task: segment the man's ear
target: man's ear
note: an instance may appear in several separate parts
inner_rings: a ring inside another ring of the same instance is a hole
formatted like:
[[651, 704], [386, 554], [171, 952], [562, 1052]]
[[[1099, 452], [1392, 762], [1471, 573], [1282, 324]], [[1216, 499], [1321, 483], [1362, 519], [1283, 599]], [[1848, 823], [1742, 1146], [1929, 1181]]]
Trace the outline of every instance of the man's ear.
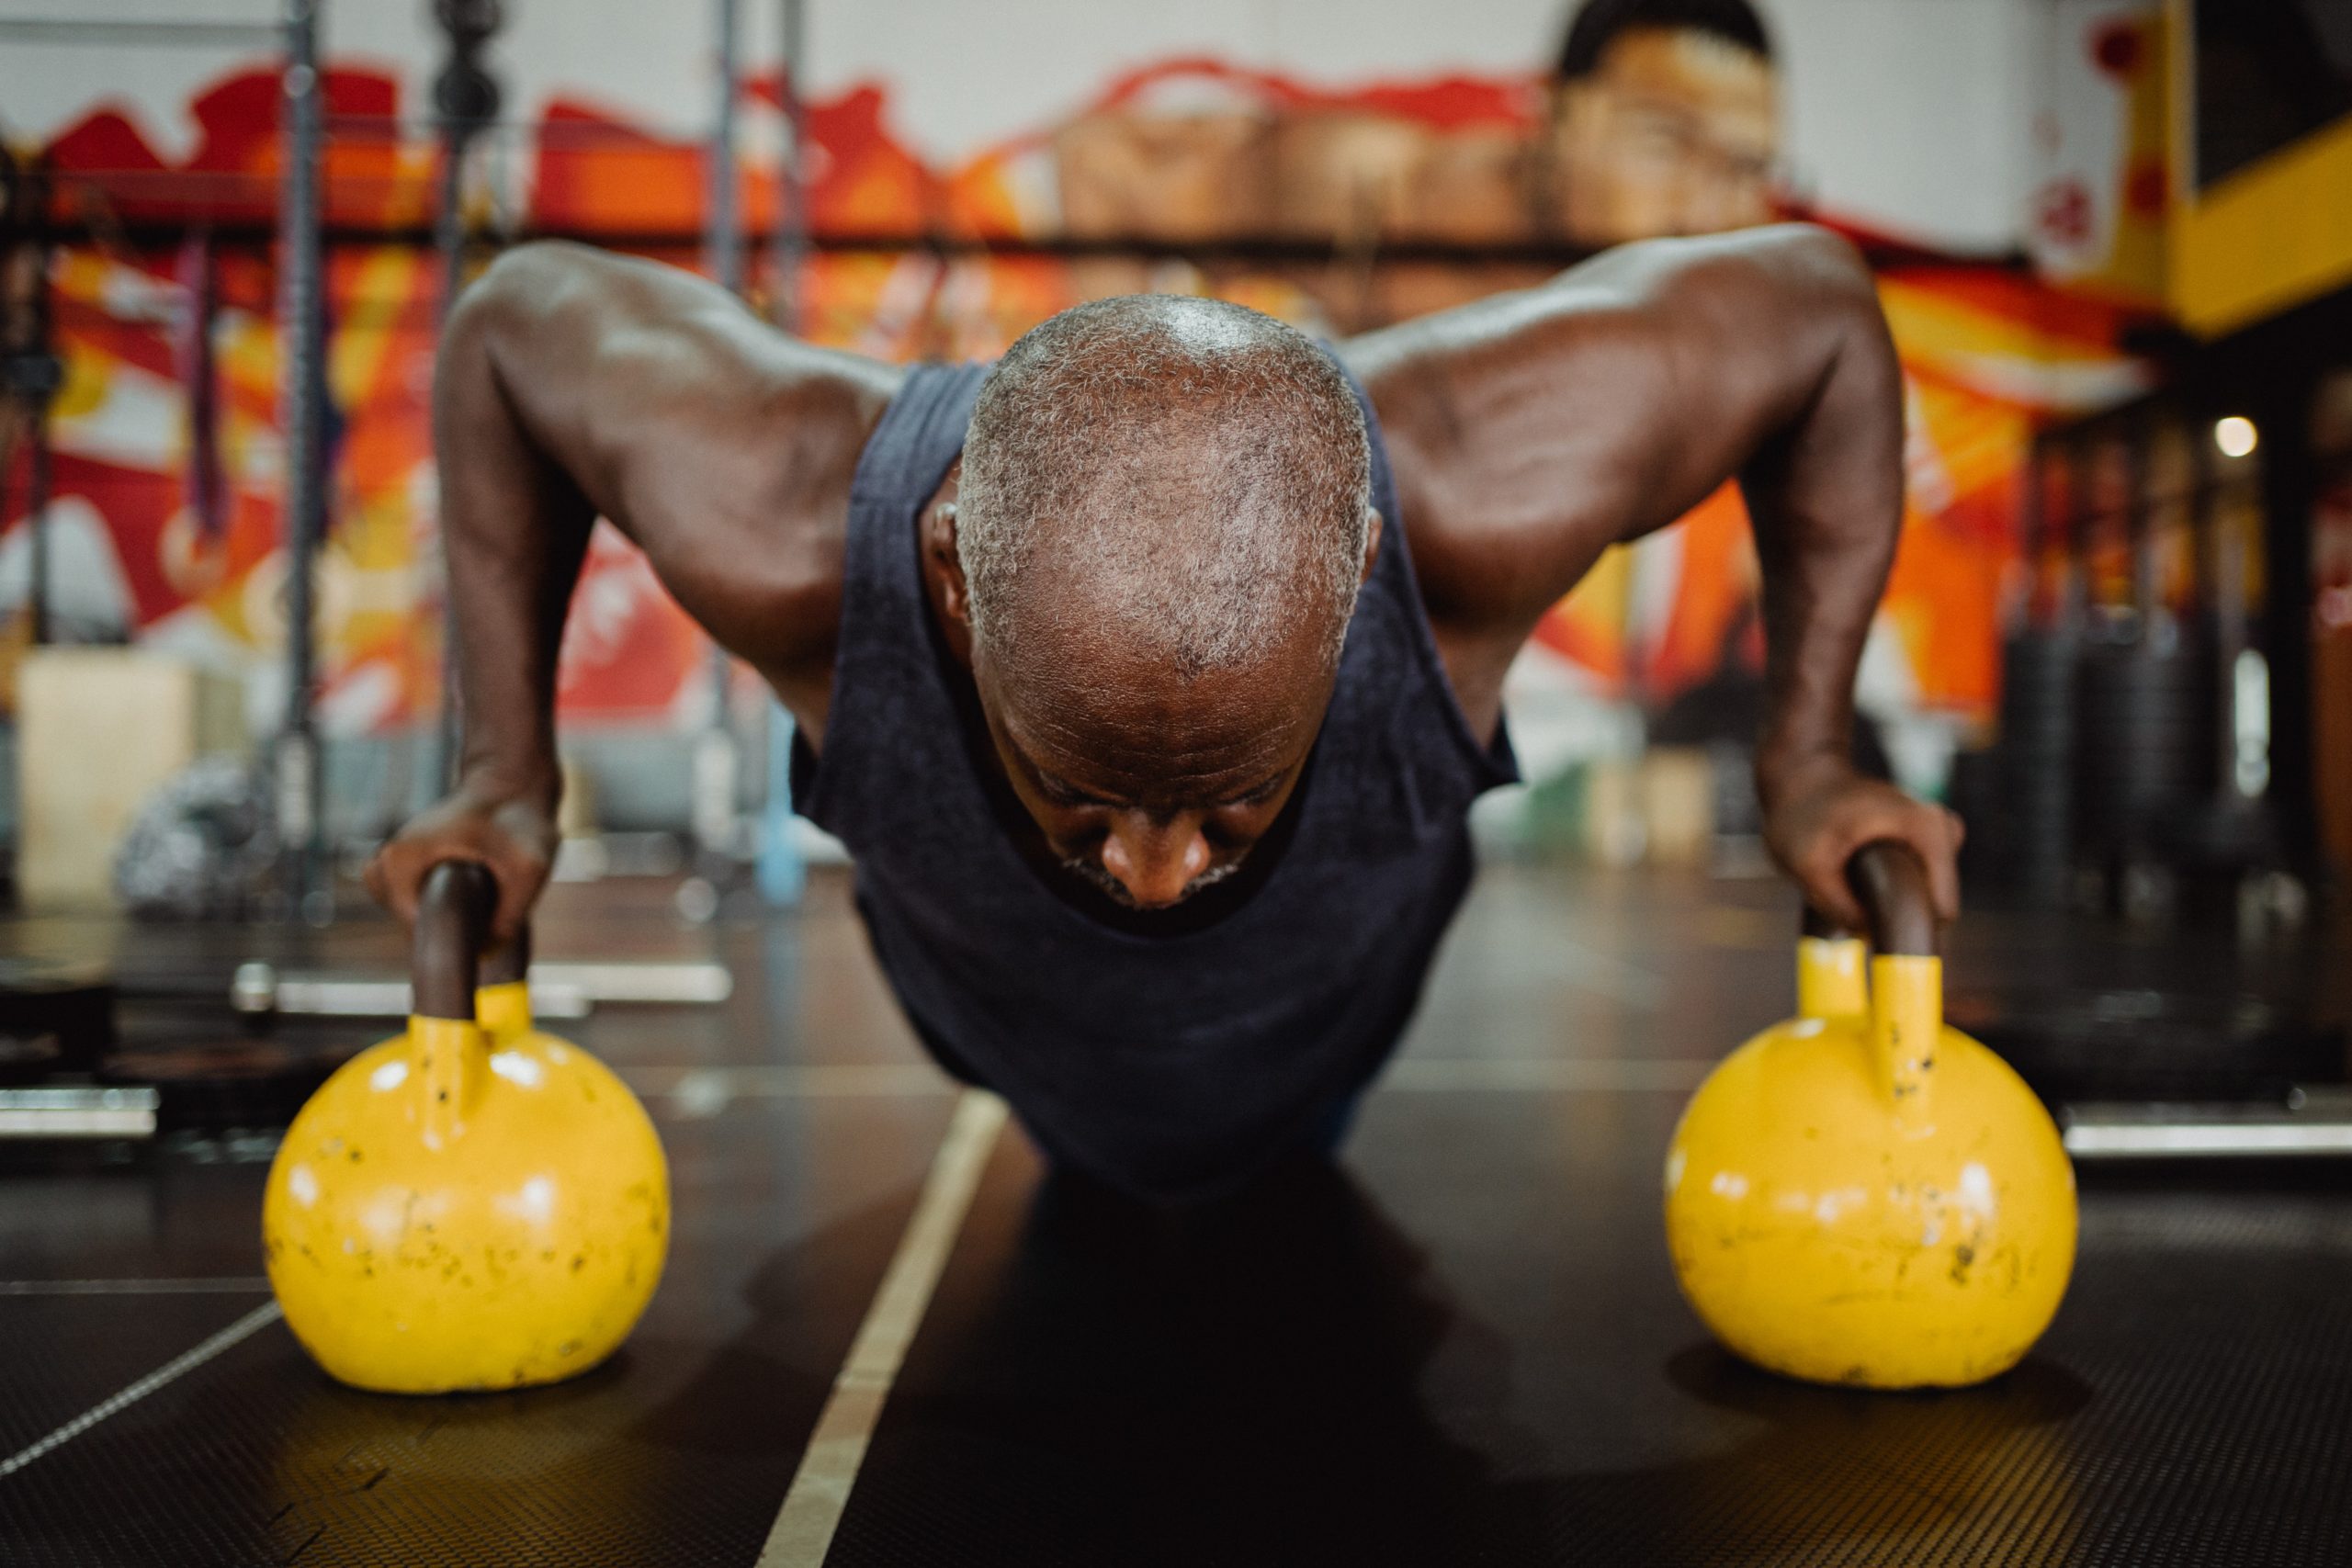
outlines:
[[970, 663], [969, 592], [957, 547], [957, 503], [946, 501], [931, 507], [924, 515], [922, 539], [923, 566], [945, 620], [942, 628], [948, 640], [951, 651], [962, 663]]
[[1370, 578], [1380, 553], [1383, 536], [1383, 520], [1377, 510], [1367, 505], [1366, 510], [1366, 536], [1363, 558], [1360, 579], [1360, 586]]

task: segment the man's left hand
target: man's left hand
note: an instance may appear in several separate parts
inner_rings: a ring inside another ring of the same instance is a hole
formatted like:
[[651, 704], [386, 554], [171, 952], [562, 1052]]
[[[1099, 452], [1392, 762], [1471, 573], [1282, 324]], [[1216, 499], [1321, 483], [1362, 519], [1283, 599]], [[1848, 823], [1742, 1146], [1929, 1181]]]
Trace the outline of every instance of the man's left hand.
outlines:
[[1917, 800], [1887, 783], [1865, 777], [1842, 760], [1823, 760], [1795, 774], [1772, 782], [1766, 790], [1765, 838], [1772, 856], [1798, 883], [1811, 907], [1850, 931], [1865, 930], [1865, 915], [1847, 881], [1846, 868], [1854, 852], [1871, 842], [1893, 839], [1909, 845], [1925, 862], [1937, 918], [1948, 921], [1958, 915], [1960, 897], [1957, 855], [1965, 831], [1959, 816], [1942, 807]]

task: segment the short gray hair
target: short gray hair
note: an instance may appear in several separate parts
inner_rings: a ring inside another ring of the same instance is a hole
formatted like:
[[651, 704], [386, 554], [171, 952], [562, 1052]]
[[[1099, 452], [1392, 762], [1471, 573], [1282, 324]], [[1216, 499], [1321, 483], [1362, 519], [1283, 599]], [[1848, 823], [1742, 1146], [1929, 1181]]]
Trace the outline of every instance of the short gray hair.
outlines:
[[978, 395], [966, 441], [957, 506], [957, 544], [975, 640], [1005, 656], [1023, 640], [1042, 572], [1062, 601], [1144, 657], [1166, 659], [1185, 674], [1250, 666], [1318, 620], [1329, 626], [1329, 656], [1336, 661], [1363, 570], [1368, 531], [1369, 450], [1364, 418], [1350, 381], [1326, 352], [1295, 329], [1246, 307], [1185, 296], [1124, 296], [1058, 313], [1018, 340], [993, 369]]

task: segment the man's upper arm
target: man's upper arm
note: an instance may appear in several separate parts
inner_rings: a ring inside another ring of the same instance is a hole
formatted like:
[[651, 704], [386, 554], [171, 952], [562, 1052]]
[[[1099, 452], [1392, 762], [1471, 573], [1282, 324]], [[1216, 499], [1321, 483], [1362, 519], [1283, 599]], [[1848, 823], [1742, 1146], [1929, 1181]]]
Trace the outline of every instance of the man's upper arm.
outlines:
[[758, 661], [790, 658], [796, 631], [830, 636], [791, 608], [831, 591], [851, 479], [862, 445], [899, 381], [895, 368], [799, 343], [757, 321], [740, 302], [706, 281], [672, 268], [569, 245], [534, 245], [508, 254], [469, 296], [451, 333], [478, 333], [510, 408], [536, 446], [644, 552], [669, 591], [726, 646]]
[[1875, 319], [1868, 276], [1848, 246], [1821, 231], [1792, 226], [1703, 241], [1657, 242], [1618, 249], [1544, 285], [1352, 341], [1344, 352], [1371, 389], [1390, 448], [1406, 522], [1433, 617], [1515, 637], [1581, 577], [1606, 547], [1669, 524], [1736, 474], [1805, 408], [1862, 312]]

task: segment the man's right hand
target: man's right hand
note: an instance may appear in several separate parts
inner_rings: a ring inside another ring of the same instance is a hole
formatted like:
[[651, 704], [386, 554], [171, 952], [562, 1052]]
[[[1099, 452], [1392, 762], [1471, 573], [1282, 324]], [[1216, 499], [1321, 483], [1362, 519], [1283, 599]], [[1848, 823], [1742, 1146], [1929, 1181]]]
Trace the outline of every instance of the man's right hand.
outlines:
[[372, 894], [407, 923], [413, 923], [420, 887], [430, 868], [443, 861], [460, 860], [480, 863], [493, 873], [500, 893], [492, 936], [502, 942], [520, 928], [548, 879], [559, 840], [551, 801], [474, 789], [462, 784], [451, 795], [407, 822], [379, 851], [367, 869], [367, 883]]

